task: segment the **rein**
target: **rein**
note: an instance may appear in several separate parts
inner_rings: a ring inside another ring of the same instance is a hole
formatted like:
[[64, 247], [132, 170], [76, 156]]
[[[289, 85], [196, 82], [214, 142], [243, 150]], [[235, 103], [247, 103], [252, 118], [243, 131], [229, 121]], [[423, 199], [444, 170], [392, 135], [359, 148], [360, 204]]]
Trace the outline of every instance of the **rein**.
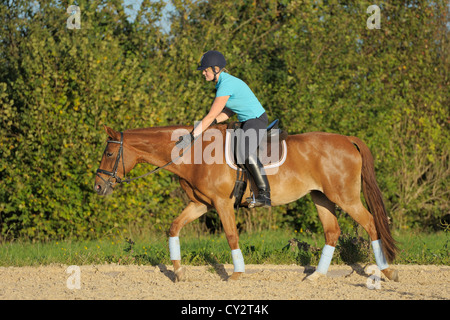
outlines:
[[[120, 132], [121, 136], [121, 141], [108, 140], [106, 144], [113, 143], [119, 144], [119, 151], [112, 171], [109, 171], [101, 169], [97, 169], [96, 174], [101, 179], [113, 189], [114, 183], [120, 184], [124, 182], [129, 183], [132, 181], [148, 176], [161, 170], [172, 164], [183, 156], [185, 151], [186, 151], [191, 147], [193, 142], [186, 148], [183, 151], [180, 155], [171, 161], [160, 167], [155, 168], [151, 171], [137, 177], [131, 178], [126, 178], [125, 169], [124, 159], [123, 144], [123, 132]], [[122, 163], [124, 175], [123, 179], [117, 176], [120, 159], [122, 159]], [[98, 173], [102, 173], [111, 177], [106, 180]], [[111, 178], [115, 178], [115, 183], [111, 182]]]

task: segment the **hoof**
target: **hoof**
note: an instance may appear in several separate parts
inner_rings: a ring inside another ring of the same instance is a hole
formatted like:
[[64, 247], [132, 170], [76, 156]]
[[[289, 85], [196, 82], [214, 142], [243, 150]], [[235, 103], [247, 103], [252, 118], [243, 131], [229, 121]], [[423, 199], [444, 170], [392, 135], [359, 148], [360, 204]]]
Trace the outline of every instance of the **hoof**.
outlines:
[[388, 268], [383, 270], [382, 269], [383, 274], [390, 280], [392, 280], [396, 282], [399, 282], [399, 278], [398, 271], [394, 269], [390, 268]]
[[230, 280], [238, 280], [241, 276], [244, 273], [242, 272], [233, 272], [233, 274], [227, 279]]
[[313, 282], [317, 280], [318, 279], [326, 277], [327, 276], [319, 272], [315, 271], [315, 272], [305, 278], [305, 280], [307, 280]]
[[185, 278], [185, 268], [183, 267], [181, 267], [179, 268], [174, 271], [175, 275], [175, 282], [179, 282], [184, 280]]

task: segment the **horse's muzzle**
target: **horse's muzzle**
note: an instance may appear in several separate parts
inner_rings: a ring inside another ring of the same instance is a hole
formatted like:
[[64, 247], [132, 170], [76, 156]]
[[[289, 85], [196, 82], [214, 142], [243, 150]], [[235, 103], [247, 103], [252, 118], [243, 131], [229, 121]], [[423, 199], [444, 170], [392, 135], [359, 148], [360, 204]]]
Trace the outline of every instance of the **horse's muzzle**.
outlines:
[[100, 196], [104, 196], [112, 194], [113, 190], [114, 189], [107, 184], [96, 183], [94, 186], [94, 191]]

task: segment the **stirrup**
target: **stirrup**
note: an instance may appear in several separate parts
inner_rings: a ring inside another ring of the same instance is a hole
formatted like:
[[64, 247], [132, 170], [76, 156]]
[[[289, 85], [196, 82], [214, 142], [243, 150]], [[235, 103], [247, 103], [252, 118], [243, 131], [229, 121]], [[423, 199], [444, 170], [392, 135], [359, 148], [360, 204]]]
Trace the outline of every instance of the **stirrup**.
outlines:
[[246, 199], [248, 204], [248, 208], [260, 207], [264, 207], [266, 208], [271, 207], [271, 203], [270, 194], [269, 192], [261, 192], [256, 199], [254, 194]]

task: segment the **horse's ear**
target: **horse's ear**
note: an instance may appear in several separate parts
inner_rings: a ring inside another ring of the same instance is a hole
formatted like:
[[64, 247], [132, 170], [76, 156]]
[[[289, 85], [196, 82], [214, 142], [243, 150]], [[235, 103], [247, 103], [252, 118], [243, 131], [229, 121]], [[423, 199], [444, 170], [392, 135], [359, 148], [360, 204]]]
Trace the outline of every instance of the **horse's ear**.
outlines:
[[119, 140], [120, 138], [120, 133], [105, 125], [104, 124], [104, 128], [106, 132], [112, 140]]

